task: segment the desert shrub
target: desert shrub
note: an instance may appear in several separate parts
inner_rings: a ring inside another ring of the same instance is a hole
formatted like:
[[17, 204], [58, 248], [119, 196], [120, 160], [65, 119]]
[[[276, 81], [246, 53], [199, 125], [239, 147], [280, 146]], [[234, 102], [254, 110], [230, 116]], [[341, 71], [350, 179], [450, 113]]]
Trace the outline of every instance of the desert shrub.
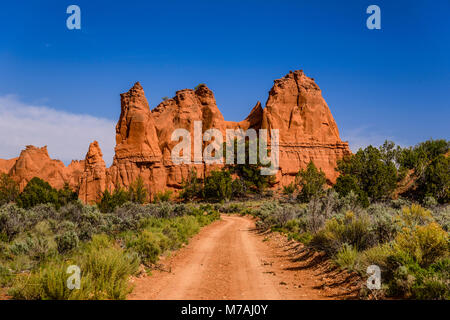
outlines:
[[291, 205], [283, 205], [282, 207], [281, 205], [281, 210], [275, 212], [275, 217], [277, 226], [279, 226], [283, 228], [288, 224], [288, 222], [301, 216], [304, 212], [304, 210], [295, 206]]
[[167, 190], [163, 192], [157, 192], [154, 197], [153, 202], [156, 203], [162, 202], [166, 202], [170, 201], [171, 197], [173, 192], [171, 190]]
[[334, 261], [336, 265], [343, 269], [354, 270], [357, 268], [358, 260], [358, 250], [346, 243], [338, 250], [333, 260]]
[[[71, 202], [57, 210], [51, 204], [40, 204], [26, 211], [12, 204], [0, 206], [0, 221], [2, 240], [7, 242], [0, 241], [0, 265], [4, 266], [1, 270], [0, 281], [11, 287], [11, 294], [18, 299], [124, 299], [130, 290], [128, 277], [135, 272], [141, 260], [147, 263], [156, 262], [159, 255], [166, 251], [178, 248], [197, 232], [203, 226], [219, 218], [219, 213], [210, 205], [192, 205], [164, 203], [142, 205], [130, 202], [116, 208], [113, 213], [102, 214], [96, 206], [88, 206], [78, 202]], [[66, 272], [67, 265], [79, 265], [82, 273], [80, 290], [67, 291], [65, 282], [69, 276]]]
[[409, 207], [404, 207], [401, 211], [399, 216], [402, 225], [408, 228], [412, 228], [419, 225], [424, 225], [432, 221], [432, 213], [431, 211], [420, 206], [421, 205], [413, 204]]
[[198, 178], [196, 169], [191, 169], [189, 172], [187, 179], [183, 178], [182, 183], [182, 189], [179, 195], [182, 200], [187, 201], [191, 201], [195, 199], [200, 198], [202, 197], [203, 187], [202, 183], [201, 182]]
[[160, 204], [156, 206], [155, 205], [154, 211], [155, 209], [155, 216], [159, 218], [171, 218], [176, 216], [176, 211], [175, 213], [174, 208], [170, 203], [164, 202]]
[[121, 206], [130, 200], [130, 194], [125, 189], [121, 188], [116, 188], [112, 194], [107, 190], [104, 191], [99, 202], [98, 201], [97, 205], [99, 209], [102, 213], [109, 213], [113, 212], [116, 208]]
[[450, 203], [450, 158], [442, 154], [433, 159], [426, 168], [423, 175], [419, 178], [417, 191], [419, 199], [423, 199], [427, 197], [433, 197], [440, 203]]
[[291, 198], [293, 194], [296, 190], [296, 185], [294, 183], [290, 183], [289, 185], [283, 187], [283, 194], [287, 195], [290, 199]]
[[205, 179], [203, 192], [203, 196], [205, 200], [212, 201], [221, 201], [223, 200], [227, 201], [231, 199], [232, 195], [232, 180], [230, 172], [227, 170], [222, 170], [220, 171], [212, 171]]
[[341, 211], [343, 206], [338, 198], [337, 193], [332, 190], [328, 190], [324, 197], [315, 197], [310, 200], [306, 207], [306, 210], [304, 214], [306, 218], [308, 231], [313, 233], [317, 233], [323, 226], [326, 220], [334, 216]]
[[411, 201], [405, 198], [397, 198], [399, 199], [394, 199], [389, 202], [390, 206], [394, 209], [402, 209], [403, 207], [407, 207], [412, 205]]
[[435, 208], [432, 213], [433, 217], [433, 218], [445, 231], [450, 232], [450, 207], [448, 204], [447, 206]]
[[[49, 238], [43, 235], [34, 233], [28, 233], [23, 239], [19, 240], [20, 239], [15, 240], [10, 244], [8, 248], [10, 253], [16, 256], [25, 255], [36, 262], [41, 262], [49, 257], [54, 255], [56, 246], [53, 241]], [[33, 261], [32, 264], [36, 264]]]
[[[61, 219], [60, 212], [56, 210], [55, 206], [47, 203], [48, 204], [39, 204], [28, 210], [27, 211], [27, 224], [28, 226], [32, 226], [36, 224], [40, 221], [51, 219], [57, 220]], [[74, 202], [70, 202], [72, 203], [67, 204], [67, 207], [68, 206]]]
[[126, 242], [127, 248], [131, 248], [139, 254], [139, 256], [144, 263], [157, 263], [158, 258], [162, 251], [161, 244], [165, 241], [169, 242], [167, 237], [160, 233], [155, 233], [148, 230], [144, 230], [135, 237]]
[[105, 219], [107, 216], [100, 213], [100, 212], [96, 206], [84, 205], [79, 201], [68, 204], [60, 209], [60, 213], [61, 219], [72, 221], [76, 226], [76, 231], [79, 239], [84, 241], [90, 239], [93, 234], [100, 233], [104, 232], [107, 227], [107, 223]]
[[233, 180], [231, 185], [232, 193], [232, 198], [241, 198], [246, 196], [247, 190], [247, 186], [245, 182], [242, 178], [238, 178]]
[[137, 230], [139, 225], [139, 221], [143, 218], [150, 216], [154, 216], [157, 214], [156, 209], [154, 205], [146, 205], [144, 206], [129, 202], [115, 209], [113, 214], [117, 219], [115, 222], [115, 226], [118, 231], [133, 230]]
[[58, 194], [57, 190], [51, 187], [50, 184], [38, 178], [34, 178], [30, 180], [22, 192], [19, 196], [17, 200], [18, 205], [23, 208], [28, 209], [38, 204], [45, 203], [49, 203], [56, 204], [58, 201]]
[[431, 140], [433, 139], [421, 143], [413, 147], [401, 149], [396, 156], [396, 160], [402, 169], [412, 170], [412, 175], [415, 179], [415, 188], [407, 191], [405, 195], [417, 201], [423, 202], [426, 197], [434, 197], [440, 204], [448, 203], [450, 199], [450, 160], [447, 154], [450, 147], [450, 142], [446, 140]]
[[367, 207], [369, 204], [369, 199], [367, 193], [360, 188], [357, 177], [353, 175], [340, 175], [337, 180], [333, 188], [341, 197], [345, 197], [351, 193], [355, 193], [353, 194], [356, 195], [356, 201], [353, 203], [357, 204], [357, 203], [363, 207]]
[[449, 281], [450, 275], [450, 260], [446, 258], [440, 260], [426, 268], [420, 267], [417, 263], [411, 262], [401, 266], [396, 269], [388, 283], [388, 291], [390, 295], [416, 299], [429, 300], [441, 299], [448, 300], [450, 297], [450, 285]]
[[370, 228], [376, 239], [375, 241], [379, 244], [392, 241], [395, 237], [400, 228], [396, 222], [396, 217], [399, 213], [398, 211], [385, 204], [379, 203], [370, 205], [367, 209], [367, 212], [370, 219]]
[[296, 177], [300, 190], [297, 198], [303, 202], [308, 202], [314, 197], [321, 196], [324, 192], [324, 186], [326, 182], [325, 174], [322, 170], [318, 170], [311, 160], [305, 170], [300, 170]]
[[370, 246], [372, 241], [371, 235], [369, 231], [369, 219], [365, 216], [356, 217], [353, 212], [348, 212], [344, 218], [333, 218], [327, 221], [324, 228], [315, 235], [310, 244], [313, 246], [325, 251], [333, 256], [345, 244], [350, 245], [360, 252]]
[[7, 241], [11, 241], [16, 235], [25, 230], [26, 225], [26, 218], [27, 212], [23, 209], [18, 207], [14, 204], [8, 204], [0, 207], [0, 232]]
[[14, 276], [10, 269], [7, 267], [1, 264], [0, 265], [0, 287], [3, 287], [11, 285], [13, 280]]
[[68, 252], [75, 248], [77, 248], [79, 244], [79, 240], [77, 234], [73, 231], [67, 231], [62, 234], [56, 237], [55, 240], [57, 244], [57, 249], [60, 254], [63, 254]]
[[[131, 288], [128, 282], [128, 277], [136, 272], [139, 265], [139, 258], [135, 255], [116, 247], [105, 235], [93, 236], [92, 241], [84, 245], [82, 251], [73, 257], [73, 261], [66, 261], [54, 260], [42, 265], [39, 270], [31, 273], [17, 276], [9, 293], [16, 299], [49, 299], [53, 300], [68, 299], [125, 299]], [[67, 273], [67, 268], [70, 264], [79, 265], [81, 272], [81, 286], [79, 290], [70, 290], [67, 285], [67, 279], [71, 275]]]
[[128, 252], [116, 246], [104, 235], [96, 235], [83, 249], [81, 254], [78, 258], [82, 272], [82, 277], [86, 276], [90, 278], [90, 288], [93, 299], [125, 299], [127, 294], [131, 291], [128, 281], [128, 277], [136, 273], [139, 266], [139, 257], [131, 252]]
[[17, 184], [9, 175], [3, 173], [1, 174], [0, 175], [0, 205], [6, 204], [12, 202], [14, 202], [17, 198], [19, 194], [19, 188]]
[[450, 300], [450, 258], [445, 258], [434, 263], [428, 268], [417, 273], [417, 279], [412, 288], [412, 292], [413, 296], [417, 299], [426, 300], [436, 299], [445, 300]]
[[78, 201], [78, 193], [73, 191], [70, 187], [68, 183], [65, 183], [62, 189], [58, 190], [58, 202], [57, 206], [58, 208], [65, 205], [69, 204], [69, 203]]
[[[275, 185], [275, 179], [273, 175], [265, 175], [261, 174], [261, 168], [270, 168], [270, 164], [262, 164], [259, 155], [259, 138], [257, 138], [255, 142], [256, 148], [252, 151], [256, 151], [256, 163], [250, 163], [250, 143], [248, 139], [238, 141], [236, 138], [234, 141], [234, 155], [238, 154], [238, 144], [243, 142], [245, 149], [245, 160], [243, 164], [236, 164], [228, 166], [230, 173], [237, 175], [238, 179], [234, 180], [239, 182], [238, 190], [240, 188], [241, 195], [250, 194], [264, 195], [267, 189]], [[228, 148], [224, 148], [224, 157]]]
[[382, 273], [388, 271], [388, 259], [393, 253], [392, 243], [384, 243], [370, 248], [362, 252], [360, 258], [361, 270], [365, 273], [366, 268], [371, 265], [376, 265], [380, 267]]
[[276, 218], [274, 214], [274, 212], [276, 212], [280, 211], [282, 207], [281, 206], [278, 202], [274, 201], [270, 201], [263, 203], [260, 208], [255, 211], [255, 215], [261, 220], [258, 221], [256, 226], [260, 229], [264, 229], [264, 230], [268, 229], [277, 224]]
[[144, 182], [141, 176], [140, 176], [129, 186], [128, 191], [128, 200], [135, 203], [142, 204], [147, 201], [148, 193], [148, 192], [144, 185]]
[[35, 177], [29, 181], [27, 185], [17, 199], [17, 205], [23, 208], [28, 209], [33, 207], [39, 204], [45, 204], [47, 203], [52, 204], [58, 209], [62, 206], [67, 204], [73, 201], [77, 201], [78, 197], [77, 193], [72, 191], [66, 183], [63, 189], [57, 190], [51, 187], [50, 184], [41, 179]]
[[227, 203], [223, 204], [219, 204], [219, 207], [215, 208], [219, 211], [225, 213], [238, 213], [242, 212], [245, 208], [245, 207], [243, 204], [239, 203]]
[[427, 196], [423, 199], [422, 203], [425, 208], [431, 209], [435, 208], [438, 204], [437, 200], [432, 196]]
[[376, 201], [390, 198], [397, 185], [400, 176], [396, 166], [395, 159], [393, 152], [394, 144], [386, 141], [384, 145], [379, 148], [371, 146], [361, 149], [355, 154], [338, 161], [337, 169], [340, 173], [337, 183], [336, 190], [340, 192], [344, 195], [352, 190], [357, 194], [361, 202], [367, 204], [365, 199], [366, 194], [372, 201]]
[[72, 294], [78, 294], [80, 290], [70, 290], [67, 286], [66, 282], [68, 277], [65, 264], [58, 262], [53, 262], [41, 266], [39, 270], [30, 274], [23, 274], [16, 277], [12, 287], [8, 292], [14, 299], [25, 300], [67, 300], [71, 298]]
[[433, 222], [423, 226], [419, 225], [414, 227], [414, 229], [410, 229], [404, 228], [402, 232], [398, 234], [395, 240], [395, 248], [400, 251], [407, 253], [411, 257], [422, 267], [426, 267], [438, 260], [440, 258], [447, 256], [449, 253], [449, 242], [448, 235], [437, 223]]
[[183, 243], [187, 243], [189, 238], [196, 234], [199, 231], [200, 227], [198, 223], [196, 218], [193, 216], [185, 216], [177, 218], [174, 222], [174, 226], [178, 231], [180, 238]]

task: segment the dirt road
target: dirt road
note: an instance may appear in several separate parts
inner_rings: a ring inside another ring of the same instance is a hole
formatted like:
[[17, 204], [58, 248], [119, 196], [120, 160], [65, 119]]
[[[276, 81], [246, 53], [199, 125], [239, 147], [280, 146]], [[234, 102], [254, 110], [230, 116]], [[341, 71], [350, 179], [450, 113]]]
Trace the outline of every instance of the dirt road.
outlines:
[[[342, 298], [342, 287], [338, 290], [326, 285], [328, 279], [325, 275], [320, 263], [312, 264], [317, 257], [309, 257], [304, 261], [294, 255], [298, 250], [298, 244], [286, 241], [283, 236], [264, 235], [258, 234], [254, 228], [254, 220], [248, 217], [223, 215], [222, 219], [202, 229], [200, 233], [193, 238], [187, 246], [176, 252], [173, 256], [162, 261], [165, 271], [152, 271], [152, 275], [133, 279], [135, 290], [130, 294], [129, 299], [155, 299], [159, 300], [174, 299], [193, 299], [197, 300], [208, 299], [319, 299]], [[326, 274], [333, 277], [339, 276], [339, 272], [333, 275], [332, 270]], [[311, 267], [303, 265], [307, 259]]]

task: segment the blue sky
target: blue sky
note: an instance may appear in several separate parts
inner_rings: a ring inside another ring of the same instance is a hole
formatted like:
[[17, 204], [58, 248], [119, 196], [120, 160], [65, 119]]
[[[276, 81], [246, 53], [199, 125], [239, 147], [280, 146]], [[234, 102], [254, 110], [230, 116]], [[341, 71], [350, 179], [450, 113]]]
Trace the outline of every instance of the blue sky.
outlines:
[[[0, 159], [18, 155], [25, 144], [48, 144], [51, 155], [67, 162], [72, 158], [83, 158], [90, 140], [99, 140], [108, 163], [112, 160], [114, 141], [114, 125], [120, 114], [119, 93], [127, 91], [136, 81], [141, 81], [152, 109], [166, 96], [172, 97], [175, 91], [205, 83], [214, 91], [219, 108], [227, 120], [243, 120], [258, 100], [265, 104], [273, 80], [281, 77], [291, 70], [302, 69], [318, 83], [340, 129], [342, 139], [349, 141], [352, 149], [371, 143], [378, 144], [387, 138], [403, 145], [412, 145], [429, 138], [449, 138], [450, 100], [450, 1], [380, 1], [233, 1], [80, 1], [41, 1], [4, 2], [0, 11], [0, 114], [0, 137]], [[81, 9], [81, 30], [67, 30], [66, 25], [66, 7], [76, 3]], [[381, 30], [367, 30], [366, 25], [366, 7], [376, 3], [381, 9]], [[84, 116], [101, 121], [99, 127], [87, 126]], [[39, 133], [39, 121], [48, 112], [49, 121]], [[29, 115], [29, 121], [23, 124], [16, 112]], [[64, 125], [69, 130], [56, 132], [57, 124]], [[76, 148], [68, 143], [76, 141], [75, 135], [80, 139]], [[32, 119], [32, 113], [41, 118]]]

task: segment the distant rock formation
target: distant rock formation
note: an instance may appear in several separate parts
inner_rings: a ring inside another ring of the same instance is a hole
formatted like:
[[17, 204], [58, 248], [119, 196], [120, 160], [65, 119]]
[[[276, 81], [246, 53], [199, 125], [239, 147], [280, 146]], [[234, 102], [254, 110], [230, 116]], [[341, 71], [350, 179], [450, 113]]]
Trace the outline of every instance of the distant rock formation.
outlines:
[[138, 81], [127, 93], [121, 94], [121, 114], [116, 127], [116, 141], [115, 156], [111, 168], [106, 168], [100, 147], [95, 140], [91, 145], [84, 161], [73, 161], [67, 168], [60, 160], [52, 160], [49, 156], [46, 147], [40, 148], [27, 146], [16, 159], [0, 160], [0, 172], [6, 172], [24, 188], [28, 181], [37, 176], [49, 182], [53, 187], [60, 188], [66, 183], [79, 192], [80, 199], [87, 203], [97, 202], [105, 188], [111, 191], [119, 187], [127, 187], [139, 177], [143, 178], [145, 184], [151, 195], [167, 189], [180, 188], [182, 180], [186, 178], [191, 168], [195, 166], [200, 179], [220, 165], [190, 164], [176, 165], [172, 163], [171, 151], [178, 142], [171, 141], [172, 132], [176, 129], [181, 128], [188, 130], [193, 137], [194, 121], [202, 121], [203, 126], [202, 131], [212, 128], [220, 130], [225, 135], [225, 129], [279, 129], [280, 169], [276, 177], [279, 187], [287, 185], [294, 180], [299, 170], [305, 168], [311, 160], [324, 171], [330, 184], [335, 182], [338, 174], [335, 170], [337, 160], [350, 153], [348, 143], [340, 140], [338, 128], [317, 84], [300, 70], [291, 72], [281, 79], [275, 80], [264, 109], [259, 101], [254, 107], [247, 118], [240, 122], [225, 121], [217, 105], [213, 92], [205, 85], [200, 85], [196, 90], [186, 89], [177, 91], [175, 97], [162, 102], [151, 111], [143, 89]]

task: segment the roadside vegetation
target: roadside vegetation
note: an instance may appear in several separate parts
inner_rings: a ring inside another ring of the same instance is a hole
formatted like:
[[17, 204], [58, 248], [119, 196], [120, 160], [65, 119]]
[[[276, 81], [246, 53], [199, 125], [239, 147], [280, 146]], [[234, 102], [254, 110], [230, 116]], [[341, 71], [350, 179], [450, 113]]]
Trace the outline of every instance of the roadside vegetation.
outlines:
[[[84, 205], [65, 188], [57, 191], [41, 180], [36, 178], [31, 180], [22, 193], [16, 195], [16, 203], [9, 201], [0, 207], [0, 287], [14, 299], [125, 299], [132, 288], [129, 283], [129, 277], [151, 269], [161, 256], [179, 248], [204, 226], [219, 218], [219, 214], [209, 205], [176, 204], [167, 202], [141, 204], [146, 197], [139, 181], [127, 191], [115, 192], [116, 196], [104, 196], [97, 206]], [[69, 266], [78, 266], [81, 271], [81, 282], [79, 290], [70, 290], [67, 285]]]
[[[104, 190], [96, 205], [84, 205], [78, 199], [78, 195], [66, 185], [60, 190], [53, 189], [48, 183], [37, 178], [32, 179], [22, 192], [8, 175], [0, 175], [0, 288], [15, 299], [125, 299], [130, 290], [129, 278], [156, 265], [159, 257], [179, 248], [204, 226], [219, 218], [219, 212], [249, 214], [258, 218], [257, 225], [258, 229], [284, 232], [289, 238], [302, 242], [308, 250], [322, 250], [340, 268], [359, 273], [364, 279], [368, 265], [378, 265], [382, 272], [382, 290], [376, 291], [376, 296], [421, 299], [450, 299], [450, 205], [450, 181], [449, 142], [445, 140], [431, 140], [410, 148], [400, 148], [389, 142], [378, 148], [370, 146], [339, 162], [336, 169], [340, 174], [334, 186], [328, 185], [324, 173], [311, 162], [292, 179], [292, 183], [278, 190], [273, 177], [260, 175], [260, 164], [228, 166], [212, 172], [202, 180], [194, 170], [190, 172], [179, 193], [162, 192], [150, 197], [140, 177], [128, 189]], [[81, 290], [69, 290], [66, 284], [68, 277], [67, 268], [74, 265], [81, 269]], [[374, 296], [375, 292], [363, 287], [361, 297]]]
[[[260, 230], [270, 230], [285, 233], [289, 238], [302, 242], [307, 249], [324, 251], [338, 267], [359, 273], [363, 279], [367, 277], [367, 266], [378, 265], [382, 273], [382, 289], [372, 291], [363, 286], [360, 297], [366, 296], [424, 299], [450, 299], [450, 208], [449, 204], [450, 168], [448, 157], [449, 143], [444, 140], [431, 140], [412, 148], [403, 149], [387, 142], [379, 148], [369, 147], [339, 162], [337, 169], [340, 173], [337, 183], [331, 188], [325, 184], [324, 174], [311, 163], [297, 175], [295, 182], [283, 188], [281, 197], [276, 200], [222, 204], [219, 211], [249, 214], [258, 217], [257, 226]], [[410, 187], [404, 192], [400, 192], [406, 179]]]

